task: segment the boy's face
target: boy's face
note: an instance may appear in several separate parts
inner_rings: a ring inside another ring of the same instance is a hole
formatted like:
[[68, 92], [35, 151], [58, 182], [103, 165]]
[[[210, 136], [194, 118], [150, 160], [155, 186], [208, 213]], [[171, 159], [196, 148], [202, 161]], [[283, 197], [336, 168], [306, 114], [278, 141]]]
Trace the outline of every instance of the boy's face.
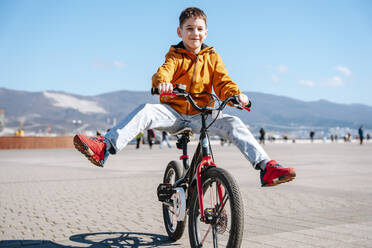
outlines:
[[184, 45], [186, 49], [196, 54], [200, 51], [203, 42], [207, 36], [208, 32], [205, 21], [202, 19], [197, 17], [195, 18], [190, 18], [185, 21], [182, 26], [177, 28], [177, 33], [180, 38], [182, 38]]

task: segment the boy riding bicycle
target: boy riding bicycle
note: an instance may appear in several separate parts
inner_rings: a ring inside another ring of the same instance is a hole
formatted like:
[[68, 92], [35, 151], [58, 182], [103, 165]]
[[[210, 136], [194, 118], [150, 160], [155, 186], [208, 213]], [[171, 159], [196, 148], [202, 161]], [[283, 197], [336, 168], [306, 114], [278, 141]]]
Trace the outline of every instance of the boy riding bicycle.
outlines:
[[[179, 26], [176, 33], [183, 40], [176, 45], [171, 46], [164, 63], [152, 77], [152, 88], [158, 88], [159, 93], [171, 93], [176, 84], [186, 85], [186, 91], [193, 95], [195, 102], [200, 106], [205, 106], [209, 104], [210, 100], [208, 96], [200, 93], [212, 93], [212, 89], [221, 100], [236, 95], [243, 106], [249, 103], [248, 97], [240, 91], [235, 82], [228, 76], [227, 71], [220, 57], [213, 47], [209, 47], [203, 43], [208, 33], [206, 16], [202, 10], [194, 7], [183, 10], [179, 19]], [[102, 167], [110, 154], [114, 154], [120, 151], [141, 131], [152, 128], [173, 133], [185, 127], [191, 128], [195, 133], [199, 133], [201, 126], [199, 113], [190, 106], [186, 99], [178, 97], [161, 96], [159, 101], [163, 104], [143, 104], [122, 120], [103, 137], [90, 138], [81, 134], [75, 135], [74, 140], [75, 147], [87, 157], [93, 164]], [[242, 121], [237, 117], [224, 114], [218, 118], [210, 129], [210, 132], [234, 143], [255, 168], [260, 171], [261, 186], [272, 186], [292, 180], [296, 175], [294, 168], [284, 168], [275, 161], [271, 160]]]

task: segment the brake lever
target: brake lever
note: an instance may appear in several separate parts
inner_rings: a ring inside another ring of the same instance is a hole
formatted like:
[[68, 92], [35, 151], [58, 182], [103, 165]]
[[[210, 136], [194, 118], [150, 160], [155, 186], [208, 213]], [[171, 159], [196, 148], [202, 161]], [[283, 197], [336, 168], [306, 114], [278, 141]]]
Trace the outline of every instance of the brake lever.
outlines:
[[250, 112], [251, 111], [250, 106], [251, 108], [251, 102], [249, 99], [249, 103], [245, 106], [241, 105], [240, 101], [239, 101], [237, 96], [234, 96], [230, 101], [232, 102], [234, 107], [240, 110], [244, 110], [244, 109]]

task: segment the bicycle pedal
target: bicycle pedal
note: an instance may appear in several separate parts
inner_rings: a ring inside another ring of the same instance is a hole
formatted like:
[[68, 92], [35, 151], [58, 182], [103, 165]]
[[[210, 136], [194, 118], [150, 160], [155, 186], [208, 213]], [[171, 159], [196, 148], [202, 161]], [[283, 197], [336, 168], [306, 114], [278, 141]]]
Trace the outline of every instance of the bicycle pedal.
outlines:
[[159, 184], [158, 189], [157, 187], [157, 192], [158, 200], [163, 202], [171, 199], [172, 195], [176, 192], [175, 191], [172, 186], [172, 184], [164, 183], [166, 184]]

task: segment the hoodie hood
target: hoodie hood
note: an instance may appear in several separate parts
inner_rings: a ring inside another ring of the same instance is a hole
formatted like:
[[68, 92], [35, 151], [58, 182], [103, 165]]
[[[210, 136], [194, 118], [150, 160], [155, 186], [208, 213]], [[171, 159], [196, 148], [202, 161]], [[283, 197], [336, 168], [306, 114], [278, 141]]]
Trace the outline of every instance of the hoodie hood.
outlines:
[[[173, 51], [177, 53], [183, 53], [196, 55], [187, 50], [182, 41], [175, 45], [172, 45], [169, 51]], [[215, 52], [213, 47], [211, 47], [203, 43], [200, 51], [197, 55], [204, 54], [206, 52], [210, 52], [214, 53]]]

